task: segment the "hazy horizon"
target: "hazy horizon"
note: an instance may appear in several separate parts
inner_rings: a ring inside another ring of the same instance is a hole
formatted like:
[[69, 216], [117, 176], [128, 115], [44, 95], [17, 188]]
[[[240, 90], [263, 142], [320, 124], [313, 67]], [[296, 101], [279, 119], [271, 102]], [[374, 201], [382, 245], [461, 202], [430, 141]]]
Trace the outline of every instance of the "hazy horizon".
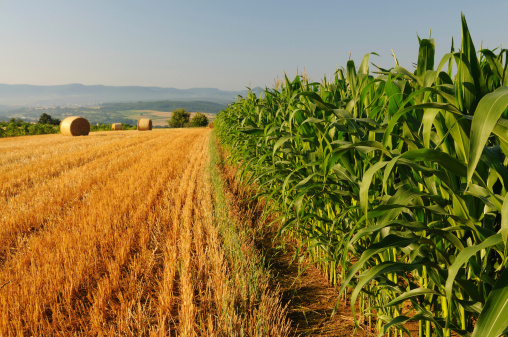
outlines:
[[465, 14], [476, 48], [496, 48], [508, 42], [503, 15], [508, 11], [508, 2], [496, 1], [484, 4], [474, 1], [428, 1], [424, 3], [399, 0], [350, 2], [324, 1], [310, 3], [305, 1], [259, 1], [254, 4], [234, 1], [171, 1], [153, 0], [142, 2], [131, 0], [96, 1], [92, 0], [85, 3], [72, 3], [63, 0], [0, 3], [0, 39], [3, 51], [0, 55], [0, 83], [50, 86], [72, 84], [118, 86], [137, 86], [185, 89], [196, 88], [214, 88], [230, 91], [242, 90], [248, 87], [271, 87], [277, 77], [282, 77], [285, 71], [290, 77], [303, 70], [317, 81], [332, 74], [339, 67], [344, 67], [349, 57], [359, 63], [365, 54], [376, 51], [380, 56], [371, 56], [371, 62], [386, 68], [393, 66], [392, 48], [401, 65], [411, 70], [418, 54], [417, 33], [421, 37], [428, 37], [430, 29], [436, 42], [436, 64], [449, 49], [453, 36], [456, 48], [460, 45], [460, 14]]
[[[233, 91], [233, 92], [245, 90], [247, 87], [237, 89], [237, 90], [222, 89], [215, 87], [195, 87], [179, 88], [167, 86], [143, 85], [107, 85], [98, 83], [94, 84], [87, 84], [75, 82], [70, 83], [52, 84], [41, 84], [19, 83], [8, 83], [0, 82], [0, 85], [8, 85], [31, 86], [40, 86], [44, 87], [59, 86], [81, 85], [84, 86], [96, 86], [119, 87], [142, 87], [149, 88], [174, 89], [181, 90], [204, 89], [216, 89], [222, 91]], [[252, 86], [251, 89], [258, 88], [265, 88], [260, 86]]]

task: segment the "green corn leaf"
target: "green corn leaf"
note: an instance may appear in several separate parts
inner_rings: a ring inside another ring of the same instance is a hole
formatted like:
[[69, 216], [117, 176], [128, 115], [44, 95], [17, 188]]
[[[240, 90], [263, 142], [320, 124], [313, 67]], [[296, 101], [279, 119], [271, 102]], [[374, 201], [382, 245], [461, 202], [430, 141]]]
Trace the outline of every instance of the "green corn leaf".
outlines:
[[452, 62], [454, 55], [452, 51], [451, 53], [445, 54], [442, 58], [436, 70], [436, 79], [433, 81], [437, 80], [437, 78], [444, 67], [447, 63], [449, 64]]
[[410, 272], [419, 267], [422, 266], [422, 263], [415, 263], [409, 264], [387, 261], [389, 262], [383, 262], [369, 269], [361, 275], [357, 285], [354, 290], [351, 296], [351, 307], [356, 325], [355, 306], [356, 300], [360, 292], [366, 284], [376, 277], [387, 273], [400, 272]]
[[406, 69], [402, 67], [398, 66], [397, 66], [393, 68], [392, 72], [395, 74], [400, 74], [406, 76], [402, 78], [405, 78], [411, 80], [416, 83], [417, 83], [422, 86], [423, 86], [423, 79], [420, 78], [415, 76], [414, 74], [410, 72]]
[[481, 161], [487, 165], [491, 170], [490, 175], [489, 173], [489, 178], [496, 176], [498, 176], [503, 186], [508, 187], [508, 169], [503, 165], [503, 161], [506, 156], [503, 154], [501, 146], [495, 146], [493, 147], [485, 147], [481, 157]]
[[282, 195], [284, 195], [286, 190], [287, 185], [288, 185], [290, 180], [292, 179], [290, 178], [300, 170], [305, 169], [302, 167], [295, 170], [288, 174], [286, 178], [285, 177], [284, 182], [282, 186]]
[[[441, 322], [432, 315], [432, 313], [420, 307], [416, 315], [409, 317], [404, 315], [398, 316], [392, 319], [386, 324], [382, 328], [378, 336], [381, 337], [385, 336], [388, 331], [390, 327], [394, 326], [398, 327], [405, 323], [409, 321], [423, 321], [432, 322], [436, 327], [435, 333], [437, 337], [443, 337], [443, 332], [441, 326]], [[406, 332], [406, 336], [411, 336], [410, 332]], [[469, 337], [467, 334], [465, 337]]]
[[341, 179], [346, 180], [352, 185], [357, 185], [358, 183], [356, 176], [354, 176], [341, 165], [340, 164], [336, 164], [331, 168], [337, 176]]
[[393, 300], [383, 306], [387, 307], [397, 305], [403, 302], [408, 299], [419, 296], [424, 295], [430, 295], [443, 296], [442, 294], [432, 289], [422, 288], [418, 288], [405, 292]]
[[[448, 63], [448, 66], [447, 73], [449, 76], [450, 77], [452, 76], [453, 66], [453, 62], [451, 58]], [[452, 55], [455, 51], [454, 42], [453, 36], [452, 38], [450, 52]]]
[[303, 125], [307, 123], [313, 124], [324, 123], [325, 121], [325, 120], [313, 117], [311, 117], [307, 118], [303, 123], [300, 124]]
[[503, 241], [505, 245], [505, 259], [508, 249], [508, 195], [506, 195], [502, 206], [501, 215], [501, 233]]
[[[446, 171], [443, 170], [430, 168], [426, 166], [418, 164], [416, 161], [405, 159], [403, 158], [398, 161], [401, 164], [406, 165], [417, 171], [427, 174], [431, 174], [436, 177], [438, 178], [447, 185], [450, 186], [452, 185], [450, 178]], [[387, 174], [388, 168], [388, 166], [385, 170], [385, 174]], [[415, 151], [419, 151], [417, 150], [412, 150]], [[437, 194], [437, 190], [436, 193], [434, 194]]]
[[389, 163], [388, 161], [384, 161], [375, 164], [366, 171], [360, 184], [360, 206], [363, 211], [365, 215], [367, 215], [368, 207], [368, 192], [370, 188], [371, 183], [374, 176], [378, 171]]
[[491, 50], [487, 49], [482, 49], [478, 51], [483, 54], [490, 65], [491, 69], [493, 70], [495, 75], [497, 76], [500, 81], [502, 81], [503, 77], [503, 73], [504, 71], [503, 66], [501, 62], [498, 58]]
[[412, 188], [407, 185], [403, 185], [398, 188], [395, 194], [386, 201], [386, 205], [383, 205], [377, 208], [376, 210], [383, 206], [388, 206], [395, 205], [398, 206], [386, 212], [379, 217], [378, 222], [383, 223], [395, 219], [408, 204], [416, 198], [424, 196], [428, 196], [426, 194], [421, 192], [417, 188]]
[[392, 221], [394, 222], [390, 222], [367, 227], [363, 228], [356, 233], [349, 241], [349, 245], [351, 246], [355, 244], [362, 236], [373, 233], [382, 229], [390, 225], [391, 224], [399, 224], [399, 221]]
[[495, 126], [494, 125], [493, 133], [500, 138], [500, 140], [508, 144], [508, 120], [503, 118], [500, 118]]
[[347, 79], [351, 89], [352, 94], [353, 98], [357, 96], [357, 75], [356, 73], [354, 61], [351, 60], [347, 62]]
[[450, 145], [451, 148], [452, 144], [455, 149], [456, 156], [462, 161], [467, 162], [467, 158], [469, 149], [470, 140], [468, 136], [470, 132], [470, 124], [465, 118], [467, 117], [463, 116], [453, 115], [453, 114], [446, 112], [444, 116], [444, 121], [446, 126], [448, 130], [447, 132], [450, 136], [451, 134]]
[[435, 71], [431, 70], [427, 70], [424, 75], [423, 78], [424, 78], [423, 83], [424, 81], [424, 87], [428, 88], [432, 86], [435, 82], [439, 75], [439, 73]]
[[411, 244], [417, 241], [417, 238], [409, 238], [401, 237], [396, 235], [390, 234], [378, 243], [374, 244], [362, 254], [358, 261], [349, 269], [346, 276], [342, 282], [342, 286], [339, 290], [339, 297], [358, 271], [365, 267], [366, 262], [373, 256], [384, 251], [389, 248], [394, 247], [406, 247]]
[[461, 100], [463, 103], [463, 107], [467, 112], [468, 114], [472, 114], [475, 109], [482, 95], [480, 79], [482, 79], [481, 72], [472, 38], [471, 38], [464, 15], [462, 15], [462, 44], [460, 53], [456, 53], [456, 57], [458, 65], [457, 77], [461, 79], [458, 83], [457, 89], [462, 95]]
[[407, 336], [411, 336], [411, 334], [409, 331], [403, 324], [410, 320], [410, 317], [403, 315], [394, 318], [388, 323], [384, 325], [382, 330], [380, 331], [379, 336], [380, 337], [385, 336], [388, 331], [388, 329], [392, 327], [395, 327], [400, 330], [402, 335], [402, 330]]
[[418, 109], [438, 109], [443, 110], [462, 116], [459, 110], [454, 106], [450, 104], [442, 103], [425, 103], [421, 104], [418, 104], [410, 106], [399, 111], [391, 118], [388, 124], [384, 133], [383, 140], [383, 144], [386, 148], [389, 139], [395, 126], [399, 123], [399, 119], [404, 115], [411, 111]]
[[498, 337], [504, 333], [508, 327], [508, 269], [505, 269], [502, 273], [488, 297], [484, 307], [475, 325], [472, 337]]
[[247, 128], [245, 129], [239, 129], [239, 132], [250, 135], [262, 135], [264, 134], [264, 130], [263, 129], [255, 128]]
[[500, 87], [495, 91], [487, 95], [480, 101], [473, 117], [471, 127], [469, 155], [467, 171], [467, 184], [471, 183], [474, 172], [482, 154], [485, 145], [495, 126], [502, 114], [508, 106], [508, 87]]
[[387, 182], [391, 175], [393, 168], [397, 162], [400, 157], [401, 156], [396, 156], [390, 161], [388, 163], [383, 175], [383, 182], [382, 180], [383, 186], [383, 191], [386, 193], [388, 193], [388, 187]]
[[408, 151], [401, 155], [401, 158], [403, 158], [415, 161], [429, 161], [438, 163], [448, 171], [454, 174], [459, 175], [465, 177], [467, 172], [466, 165], [450, 155], [443, 152], [431, 149], [420, 149], [418, 150]]
[[430, 148], [431, 129], [435, 118], [439, 111], [438, 109], [425, 109], [424, 115], [423, 118], [423, 133], [424, 145], [426, 148]]
[[434, 66], [435, 43], [433, 39], [422, 39], [420, 42], [417, 67], [416, 70], [416, 75], [422, 78], [428, 70], [433, 70]]
[[466, 193], [477, 197], [482, 200], [483, 203], [487, 206], [491, 208], [496, 208], [500, 213], [502, 206], [502, 200], [499, 200], [497, 196], [492, 193], [493, 192], [486, 188], [484, 188], [475, 184], [470, 184], [468, 189]]
[[336, 108], [332, 105], [323, 101], [323, 100], [317, 93], [313, 92], [305, 91], [303, 91], [298, 94], [300, 95], [312, 99], [313, 103], [315, 103], [318, 108], [322, 110], [328, 110]]
[[292, 136], [284, 136], [278, 140], [273, 148], [273, 154], [274, 156], [278, 149], [278, 148], [282, 146], [283, 144], [289, 140], [295, 138]]
[[375, 55], [380, 56], [376, 53], [372, 52], [365, 55], [364, 56], [358, 70], [358, 73], [369, 75], [369, 61], [370, 55]]
[[508, 51], [507, 49], [503, 49], [503, 51], [499, 54], [505, 53], [505, 61], [503, 77], [502, 81], [502, 85], [504, 86], [508, 86]]
[[[460, 269], [471, 257], [479, 251], [497, 245], [502, 242], [502, 234], [497, 234], [492, 236], [491, 236], [481, 243], [474, 246], [463, 249], [458, 255], [453, 263], [448, 270], [448, 275], [445, 287], [445, 291], [448, 303], [449, 308], [448, 312], [451, 312], [453, 285], [456, 277]], [[450, 319], [450, 315], [447, 318], [447, 326], [449, 325]]]

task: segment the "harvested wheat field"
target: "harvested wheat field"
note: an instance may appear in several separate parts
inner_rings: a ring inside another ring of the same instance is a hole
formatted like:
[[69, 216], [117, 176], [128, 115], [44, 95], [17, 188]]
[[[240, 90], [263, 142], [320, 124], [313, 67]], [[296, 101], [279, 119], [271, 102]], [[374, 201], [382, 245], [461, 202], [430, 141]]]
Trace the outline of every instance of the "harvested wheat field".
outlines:
[[[271, 336], [288, 335], [289, 330], [285, 312], [275, 292], [269, 290], [267, 275], [261, 268], [252, 246], [246, 241], [235, 247], [239, 241], [235, 234], [224, 230], [223, 222], [229, 221], [226, 212], [213, 192], [209, 158], [210, 129], [158, 130], [145, 133], [129, 131], [91, 133], [88, 137], [64, 137], [60, 134], [0, 139], [0, 336], [232, 336], [236, 335]], [[236, 249], [249, 258], [236, 258]]]

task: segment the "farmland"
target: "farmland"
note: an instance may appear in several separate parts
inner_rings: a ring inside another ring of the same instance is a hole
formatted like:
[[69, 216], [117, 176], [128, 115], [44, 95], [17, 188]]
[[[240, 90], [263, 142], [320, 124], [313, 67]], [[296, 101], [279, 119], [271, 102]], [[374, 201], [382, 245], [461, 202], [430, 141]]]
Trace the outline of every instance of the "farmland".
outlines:
[[[331, 77], [315, 83], [305, 74], [285, 78], [260, 95], [250, 91], [218, 114], [213, 129], [97, 132], [87, 137], [39, 136], [0, 140], [0, 335], [263, 336], [287, 336], [293, 333], [348, 335], [355, 326], [362, 334], [438, 336], [500, 337], [508, 332], [508, 120], [508, 49], [475, 49], [466, 21], [462, 16], [462, 41], [436, 62], [434, 38], [418, 38], [419, 49], [414, 71], [401, 67], [394, 53], [394, 68], [370, 67], [372, 54], [365, 55], [358, 65], [351, 59]], [[169, 118], [168, 111], [128, 109], [120, 111], [130, 118]], [[342, 317], [325, 327], [331, 314]]]
[[[154, 336], [233, 335], [242, 333], [252, 335], [287, 335], [288, 330], [283, 311], [276, 295], [267, 288], [267, 276], [247, 239], [226, 228], [229, 221], [225, 201], [212, 192], [213, 186], [220, 186], [220, 178], [209, 174], [209, 157], [210, 129], [176, 130], [97, 132], [85, 137], [67, 137], [56, 135], [20, 137], [0, 140], [0, 287], [0, 335], [103, 335]], [[242, 259], [232, 252], [246, 254]]]
[[508, 58], [506, 49], [475, 49], [464, 17], [462, 17], [462, 40], [459, 47], [452, 42], [449, 53], [435, 61], [435, 40], [418, 38], [419, 50], [414, 71], [400, 67], [394, 53], [395, 67], [388, 69], [370, 67], [370, 54], [365, 55], [358, 66], [351, 59], [329, 79], [314, 83], [304, 73], [292, 79], [287, 77], [260, 96], [251, 92], [246, 98], [240, 98], [219, 114], [214, 124], [219, 138], [230, 155], [230, 161], [239, 167], [244, 184], [256, 186], [257, 196], [266, 200], [270, 210], [280, 223], [279, 235], [299, 242], [301, 252], [322, 270], [332, 284], [336, 285], [339, 296], [348, 300], [357, 325], [364, 323], [381, 335], [401, 336], [416, 326], [418, 336], [438, 336], [467, 335], [497, 337], [506, 333], [508, 325], [506, 306], [508, 302], [508, 169]]
[[[167, 126], [167, 121], [170, 117], [172, 111], [183, 108], [191, 112], [202, 112], [207, 114], [209, 118], [213, 118], [214, 115], [226, 107], [226, 104], [221, 104], [203, 101], [166, 101], [143, 102], [131, 103], [106, 103], [96, 106], [72, 107], [21, 108], [6, 110], [3, 114], [13, 117], [21, 117], [30, 120], [37, 120], [42, 113], [48, 114], [55, 118], [63, 119], [69, 116], [81, 116], [88, 119], [91, 124], [102, 123], [100, 124], [120, 123], [132, 124], [140, 117], [154, 119], [154, 125], [163, 126]], [[10, 120], [4, 117], [3, 120]]]

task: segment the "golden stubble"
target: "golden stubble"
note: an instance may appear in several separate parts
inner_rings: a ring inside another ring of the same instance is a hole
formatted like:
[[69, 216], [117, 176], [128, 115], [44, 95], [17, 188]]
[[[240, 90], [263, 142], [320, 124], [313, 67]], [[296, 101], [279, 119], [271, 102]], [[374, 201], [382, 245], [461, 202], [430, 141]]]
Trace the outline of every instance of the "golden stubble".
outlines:
[[213, 193], [208, 172], [209, 158], [208, 150], [210, 129], [100, 132], [86, 137], [66, 137], [55, 135], [1, 139], [0, 147], [0, 287], [0, 336], [66, 336], [70, 335], [95, 336], [183, 336], [236, 334], [253, 320], [234, 313], [244, 286], [238, 286], [238, 278], [224, 254], [223, 241], [214, 218]]

